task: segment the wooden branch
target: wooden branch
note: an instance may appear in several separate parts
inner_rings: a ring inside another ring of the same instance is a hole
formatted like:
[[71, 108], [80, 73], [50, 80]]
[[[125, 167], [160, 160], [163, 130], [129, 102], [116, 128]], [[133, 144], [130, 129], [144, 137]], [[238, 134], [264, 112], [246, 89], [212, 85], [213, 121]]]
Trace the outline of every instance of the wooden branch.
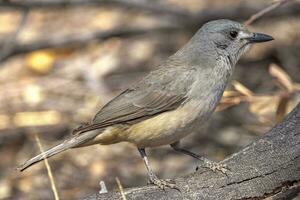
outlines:
[[[291, 199], [297, 195], [300, 191], [300, 102], [296, 107], [284, 120], [258, 140], [221, 162], [227, 165], [230, 170], [226, 176], [220, 173], [215, 173], [209, 170], [201, 168], [197, 172], [175, 179], [177, 186], [180, 190], [180, 192], [174, 189], [167, 189], [164, 191], [154, 186], [146, 186], [137, 188], [125, 189], [124, 193], [127, 199], [142, 199], [146, 200], [159, 199], [168, 199], [172, 200], [181, 199], [214, 200], [245, 199]], [[104, 194], [96, 194], [86, 197], [85, 200], [114, 200], [121, 199], [121, 194], [117, 191]]]

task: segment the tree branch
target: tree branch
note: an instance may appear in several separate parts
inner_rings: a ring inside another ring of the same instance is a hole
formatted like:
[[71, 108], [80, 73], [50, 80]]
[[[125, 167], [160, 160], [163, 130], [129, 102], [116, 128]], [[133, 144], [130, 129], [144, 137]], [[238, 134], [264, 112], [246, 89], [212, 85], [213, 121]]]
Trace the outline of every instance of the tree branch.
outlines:
[[268, 13], [272, 11], [285, 4], [286, 3], [293, 1], [294, 0], [280, 0], [273, 2], [271, 5], [256, 13], [251, 16], [244, 24], [247, 26], [251, 24], [255, 21], [257, 20]]
[[[215, 173], [209, 170], [201, 169], [194, 173], [175, 179], [177, 187], [179, 187], [180, 192], [174, 189], [167, 189], [164, 191], [154, 186], [146, 186], [137, 188], [125, 189], [124, 193], [128, 199], [141, 199], [148, 200], [157, 199], [201, 199], [210, 200], [223, 199], [221, 200], [238, 199], [242, 200], [251, 199], [264, 199], [269, 197], [271, 199], [291, 199], [297, 195], [300, 191], [300, 102], [296, 107], [284, 120], [258, 140], [221, 162], [227, 165], [230, 171], [226, 176], [220, 173]], [[120, 192], [111, 192], [106, 194], [95, 194], [85, 198], [85, 200], [116, 200], [121, 198]]]

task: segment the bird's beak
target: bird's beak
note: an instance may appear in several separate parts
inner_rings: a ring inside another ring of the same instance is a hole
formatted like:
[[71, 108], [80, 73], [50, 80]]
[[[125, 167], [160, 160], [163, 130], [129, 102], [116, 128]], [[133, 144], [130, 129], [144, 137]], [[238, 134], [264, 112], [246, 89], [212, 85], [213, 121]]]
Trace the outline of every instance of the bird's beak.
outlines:
[[256, 43], [267, 42], [275, 39], [271, 36], [266, 34], [258, 33], [252, 33], [250, 37], [244, 38], [246, 39], [250, 42], [248, 43]]

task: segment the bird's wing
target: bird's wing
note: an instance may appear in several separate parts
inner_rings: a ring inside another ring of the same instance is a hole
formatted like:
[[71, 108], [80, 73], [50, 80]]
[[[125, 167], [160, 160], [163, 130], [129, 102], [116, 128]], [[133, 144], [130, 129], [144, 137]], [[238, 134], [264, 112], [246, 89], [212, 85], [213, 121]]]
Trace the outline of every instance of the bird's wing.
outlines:
[[[159, 70], [153, 72], [140, 82], [131, 88], [126, 90], [106, 104], [95, 116], [91, 124], [79, 128], [73, 133], [78, 134], [88, 131], [101, 128], [112, 125], [119, 124], [133, 124], [145, 119], [150, 118], [160, 113], [175, 109], [183, 103], [186, 98], [187, 88], [192, 84], [186, 84], [182, 82], [190, 83], [192, 81], [190, 76], [192, 72], [185, 71], [178, 77], [174, 76], [173, 71], [169, 72]], [[181, 80], [183, 82], [177, 81], [173, 82], [176, 78]], [[166, 75], [162, 76], [156, 76], [162, 73]], [[155, 82], [151, 82], [155, 76]], [[177, 87], [175, 84], [179, 83]]]
[[[163, 112], [175, 109], [185, 100], [185, 95], [170, 94], [162, 91], [154, 90], [150, 92], [147, 92], [138, 97], [132, 95], [135, 93], [135, 92], [131, 90], [126, 90], [118, 96], [103, 107], [95, 116], [91, 124], [77, 129], [76, 132], [84, 132], [116, 124], [132, 124], [151, 117]], [[131, 95], [134, 98], [130, 100]]]

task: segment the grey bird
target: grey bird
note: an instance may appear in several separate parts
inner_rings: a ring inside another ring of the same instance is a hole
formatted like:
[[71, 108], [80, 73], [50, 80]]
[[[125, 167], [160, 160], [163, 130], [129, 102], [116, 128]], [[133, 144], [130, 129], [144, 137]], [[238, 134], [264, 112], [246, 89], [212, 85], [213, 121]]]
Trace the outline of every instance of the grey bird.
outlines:
[[18, 169], [22, 171], [35, 163], [71, 148], [76, 148], [96, 144], [106, 145], [126, 141], [134, 144], [138, 149], [144, 161], [150, 182], [162, 188], [169, 187], [176, 187], [173, 182], [159, 179], [152, 171], [145, 152], [145, 148], [169, 145], [175, 150], [203, 161], [203, 166], [215, 170], [226, 172], [226, 166], [211, 161], [180, 147], [178, 142], [205, 122], [213, 112], [218, 104], [234, 70], [236, 64], [239, 59], [252, 43], [266, 42], [274, 39], [270, 35], [259, 33], [253, 33], [249, 31], [242, 24], [230, 20], [222, 19], [208, 22], [201, 27], [185, 46], [172, 55], [155, 70], [114, 98], [100, 109], [91, 122], [74, 130], [70, 138], [25, 162]]

